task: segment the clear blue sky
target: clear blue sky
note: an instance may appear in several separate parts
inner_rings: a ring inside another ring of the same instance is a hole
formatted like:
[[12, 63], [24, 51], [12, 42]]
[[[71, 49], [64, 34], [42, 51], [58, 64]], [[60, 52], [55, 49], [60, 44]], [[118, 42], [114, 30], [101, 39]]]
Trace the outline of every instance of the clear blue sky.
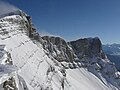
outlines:
[[46, 32], [54, 35], [58, 35], [61, 36], [67, 40], [72, 40], [83, 37], [100, 37], [103, 43], [120, 43], [120, 0], [2, 0], [9, 2], [9, 3], [14, 5], [21, 9], [27, 13], [33, 18], [33, 22], [40, 32]]

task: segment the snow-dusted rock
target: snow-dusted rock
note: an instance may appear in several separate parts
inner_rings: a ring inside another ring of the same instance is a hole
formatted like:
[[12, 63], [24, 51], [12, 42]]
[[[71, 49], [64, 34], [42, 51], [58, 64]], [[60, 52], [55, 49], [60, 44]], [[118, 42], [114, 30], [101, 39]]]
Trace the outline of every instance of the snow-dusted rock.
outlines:
[[51, 36], [53, 37], [48, 36], [44, 36], [43, 38], [42, 36], [42, 39], [47, 41], [47, 43], [45, 45], [43, 44], [46, 50], [47, 49], [48, 49], [50, 53], [51, 53], [54, 58], [61, 62], [63, 61], [68, 62], [73, 62], [76, 57], [75, 54], [72, 49], [68, 44], [66, 41], [59, 37], [55, 37]]

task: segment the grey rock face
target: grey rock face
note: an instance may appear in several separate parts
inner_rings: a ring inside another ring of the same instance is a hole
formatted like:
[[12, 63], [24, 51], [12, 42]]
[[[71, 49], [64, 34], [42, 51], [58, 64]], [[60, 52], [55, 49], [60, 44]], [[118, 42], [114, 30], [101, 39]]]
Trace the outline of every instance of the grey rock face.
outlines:
[[77, 55], [80, 59], [84, 57], [85, 56], [91, 57], [95, 56], [99, 56], [103, 58], [105, 58], [104, 53], [102, 51], [102, 45], [100, 39], [96, 37], [97, 38], [88, 38], [80, 39], [75, 41], [71, 41], [70, 43], [73, 49]]
[[45, 48], [46, 48], [50, 51], [49, 52], [53, 53], [55, 55], [53, 55], [55, 58], [56, 59], [59, 61], [61, 61], [72, 62], [76, 56], [75, 55], [72, 49], [67, 43], [66, 41], [59, 37], [53, 37], [45, 36], [43, 37], [42, 38], [42, 39], [47, 41], [45, 45], [44, 44]]
[[4, 90], [18, 90], [18, 88], [16, 86], [15, 79], [12, 77], [10, 78], [6, 81], [4, 82], [3, 86]]

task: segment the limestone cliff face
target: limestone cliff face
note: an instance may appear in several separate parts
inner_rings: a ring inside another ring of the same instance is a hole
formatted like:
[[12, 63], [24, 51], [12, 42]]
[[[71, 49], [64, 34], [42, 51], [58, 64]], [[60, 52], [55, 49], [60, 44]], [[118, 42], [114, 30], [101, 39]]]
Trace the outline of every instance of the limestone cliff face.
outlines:
[[70, 43], [73, 49], [77, 55], [80, 59], [85, 56], [90, 57], [97, 56], [101, 56], [99, 57], [105, 58], [105, 56], [102, 50], [102, 45], [100, 39], [96, 37], [97, 38], [88, 38], [80, 39], [75, 41], [71, 41]]
[[58, 61], [73, 62], [76, 57], [75, 53], [74, 52], [71, 47], [70, 47], [66, 41], [59, 37], [55, 37], [45, 36], [43, 37], [42, 38], [42, 39], [47, 41], [45, 45], [44, 43], [45, 50], [46, 49], [50, 50], [48, 51], [51, 52], [55, 59], [59, 60]]

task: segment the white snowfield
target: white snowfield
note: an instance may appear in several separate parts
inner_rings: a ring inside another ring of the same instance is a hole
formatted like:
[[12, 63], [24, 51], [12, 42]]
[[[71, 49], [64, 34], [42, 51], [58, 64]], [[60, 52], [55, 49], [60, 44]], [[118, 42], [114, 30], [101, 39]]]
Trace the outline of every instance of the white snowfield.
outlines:
[[[0, 65], [0, 84], [7, 79], [9, 79], [7, 77], [13, 75], [15, 78], [18, 90], [120, 90], [120, 89], [113, 84], [111, 84], [108, 82], [107, 82], [105, 78], [101, 76], [100, 78], [88, 71], [87, 69], [83, 68], [70, 69], [66, 69], [66, 78], [61, 71], [65, 69], [61, 66], [61, 63], [51, 59], [51, 58], [47, 56], [45, 52], [46, 52], [43, 48], [42, 44], [34, 40], [32, 40], [26, 35], [27, 29], [27, 28], [25, 25], [25, 16], [24, 18], [18, 15], [13, 15], [11, 16], [7, 16], [1, 19], [0, 20], [0, 43], [1, 45], [5, 45], [5, 47], [7, 50], [11, 55], [11, 56], [13, 63], [14, 66], [11, 67], [9, 66]], [[0, 62], [5, 59], [4, 58], [5, 56], [2, 57], [2, 54], [0, 52]], [[4, 87], [0, 86], [0, 90], [4, 89], [2, 88]], [[13, 71], [17, 71], [16, 72], [10, 75]], [[15, 65], [17, 68], [19, 69], [15, 69]], [[2, 81], [1, 79], [2, 77]]]

